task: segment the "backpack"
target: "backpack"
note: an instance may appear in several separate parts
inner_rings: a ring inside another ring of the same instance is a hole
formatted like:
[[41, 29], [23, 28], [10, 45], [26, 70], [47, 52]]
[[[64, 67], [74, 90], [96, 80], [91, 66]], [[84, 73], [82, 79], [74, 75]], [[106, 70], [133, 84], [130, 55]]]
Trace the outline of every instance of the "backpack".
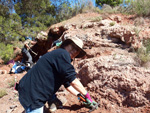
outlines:
[[21, 62], [17, 61], [18, 62], [15, 62], [9, 73], [12, 74], [22, 73], [23, 72], [27, 70], [25, 64]]

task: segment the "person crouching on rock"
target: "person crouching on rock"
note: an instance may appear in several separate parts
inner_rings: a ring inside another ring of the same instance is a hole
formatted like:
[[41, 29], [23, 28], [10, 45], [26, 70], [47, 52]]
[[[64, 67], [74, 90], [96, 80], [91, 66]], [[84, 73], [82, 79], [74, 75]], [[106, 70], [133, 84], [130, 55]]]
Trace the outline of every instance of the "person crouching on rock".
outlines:
[[72, 37], [65, 40], [59, 48], [43, 55], [37, 62], [25, 75], [20, 81], [18, 86], [19, 100], [21, 104], [24, 108], [26, 112], [27, 113], [43, 113], [43, 108], [46, 102], [51, 100], [62, 84], [63, 85], [64, 85], [67, 90], [73, 94], [77, 96], [79, 93], [83, 95], [86, 99], [87, 104], [91, 105], [96, 103], [91, 98], [89, 94], [85, 89], [81, 82], [76, 78], [76, 73], [74, 68], [72, 64], [71, 63], [71, 59], [76, 58], [80, 58], [82, 57], [87, 53], [82, 49], [83, 45], [83, 41], [76, 37]]
[[30, 49], [37, 43], [36, 41], [32, 41], [32, 38], [28, 37], [26, 37], [26, 39], [24, 43], [24, 48], [23, 46], [21, 53], [22, 51], [23, 59], [23, 64], [24, 62], [26, 66], [30, 68], [33, 66], [33, 59], [30, 53], [30, 52], [34, 52], [32, 53], [37, 54]]

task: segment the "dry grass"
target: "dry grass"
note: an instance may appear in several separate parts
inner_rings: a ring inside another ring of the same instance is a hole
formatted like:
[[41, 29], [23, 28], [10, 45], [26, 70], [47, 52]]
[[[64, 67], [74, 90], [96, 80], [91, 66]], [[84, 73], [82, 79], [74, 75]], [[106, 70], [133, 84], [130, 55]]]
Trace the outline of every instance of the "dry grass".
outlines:
[[133, 2], [132, 3], [131, 7], [132, 5], [132, 10], [131, 10], [133, 13], [138, 15], [139, 16], [150, 16], [150, 0], [136, 0]]
[[9, 81], [8, 84], [10, 88], [13, 87], [14, 87], [15, 83], [15, 79], [13, 79]]
[[6, 95], [7, 95], [6, 89], [0, 89], [0, 98], [1, 98]]
[[137, 55], [141, 62], [141, 65], [145, 63], [150, 61], [150, 40], [145, 40], [143, 43], [143, 47], [138, 49], [137, 54]]
[[99, 17], [95, 17], [88, 19], [91, 20], [93, 22], [98, 22], [102, 20], [102, 17], [100, 15]]

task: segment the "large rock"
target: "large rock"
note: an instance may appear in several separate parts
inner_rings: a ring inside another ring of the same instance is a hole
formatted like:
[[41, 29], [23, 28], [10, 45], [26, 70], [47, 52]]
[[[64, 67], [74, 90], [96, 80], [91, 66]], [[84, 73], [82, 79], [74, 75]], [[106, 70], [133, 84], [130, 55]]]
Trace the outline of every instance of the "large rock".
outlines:
[[149, 102], [150, 98], [149, 92], [150, 93], [149, 89], [150, 83], [149, 84], [150, 78], [150, 70], [147, 70], [143, 68], [137, 67], [138, 66], [135, 60], [130, 56], [116, 54], [118, 55], [104, 56], [83, 60], [78, 63], [79, 74], [78, 76], [83, 84], [88, 87], [88, 88], [92, 93], [95, 92], [96, 96], [94, 95], [93, 99], [94, 98], [98, 101], [100, 101], [100, 98], [105, 98], [108, 102], [106, 103], [111, 104], [116, 104], [119, 106], [127, 106], [138, 107], [150, 104]]
[[121, 26], [117, 24], [118, 25], [116, 25], [109, 27], [103, 27], [102, 30], [102, 34], [105, 35], [109, 36], [109, 37], [121, 39], [121, 41], [125, 42], [127, 45], [131, 45], [131, 44], [133, 40], [133, 38], [135, 34], [133, 31], [131, 31], [129, 27]]

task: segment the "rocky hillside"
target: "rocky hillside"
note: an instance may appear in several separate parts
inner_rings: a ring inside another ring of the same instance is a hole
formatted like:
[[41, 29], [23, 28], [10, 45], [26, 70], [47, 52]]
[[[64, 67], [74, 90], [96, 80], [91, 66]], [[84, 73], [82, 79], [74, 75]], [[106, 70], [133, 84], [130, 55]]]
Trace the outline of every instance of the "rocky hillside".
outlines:
[[[150, 19], [148, 18], [137, 17], [133, 15], [109, 14], [85, 13], [87, 14], [80, 14], [75, 17], [63, 22], [57, 24], [49, 27], [48, 32], [50, 29], [53, 37], [60, 38], [63, 40], [69, 37], [78, 37], [84, 41], [84, 49], [87, 53], [86, 57], [80, 59], [76, 59], [73, 63], [78, 73], [77, 77], [78, 77], [87, 89], [94, 100], [100, 103], [100, 107], [93, 112], [95, 113], [149, 113], [150, 111], [150, 72], [150, 64], [148, 63], [142, 67], [139, 60], [136, 55], [135, 51], [142, 46], [142, 40], [149, 38], [150, 31], [149, 26]], [[23, 109], [17, 100], [18, 98], [17, 92], [14, 91], [13, 88], [8, 87], [11, 80], [15, 78], [19, 81], [19, 79], [26, 73], [20, 74], [14, 74], [12, 75], [8, 74], [9, 70], [11, 66], [1, 66], [0, 68], [1, 72], [0, 77], [0, 88], [5, 88], [8, 94], [0, 99], [0, 109], [1, 113], [22, 113]], [[77, 113], [86, 112], [89, 110], [82, 107], [78, 101], [77, 97], [73, 96], [69, 93], [62, 87], [58, 93], [58, 97], [63, 96], [67, 98], [68, 102], [64, 107], [64, 109], [58, 109], [55, 113]], [[45, 108], [45, 112], [49, 113], [48, 109], [46, 104]]]

